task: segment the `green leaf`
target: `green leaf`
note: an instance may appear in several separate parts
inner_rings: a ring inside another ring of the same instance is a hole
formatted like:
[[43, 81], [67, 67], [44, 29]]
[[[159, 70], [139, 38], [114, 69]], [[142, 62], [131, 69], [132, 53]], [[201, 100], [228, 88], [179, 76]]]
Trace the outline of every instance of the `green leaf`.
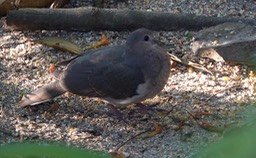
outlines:
[[0, 146], [0, 158], [108, 158], [112, 157], [109, 154], [91, 151], [89, 150], [84, 150], [76, 148], [64, 146], [64, 145], [43, 144], [27, 143], [15, 143], [13, 144], [9, 144]]
[[200, 153], [194, 156], [196, 158], [250, 158], [255, 157], [256, 153], [255, 146], [256, 148], [256, 112], [255, 107], [252, 107], [246, 110], [250, 111], [250, 112], [245, 113], [245, 117], [244, 121], [243, 126], [240, 127], [235, 129], [230, 129], [230, 131], [224, 135], [223, 139], [217, 142], [210, 145], [206, 148], [199, 152]]

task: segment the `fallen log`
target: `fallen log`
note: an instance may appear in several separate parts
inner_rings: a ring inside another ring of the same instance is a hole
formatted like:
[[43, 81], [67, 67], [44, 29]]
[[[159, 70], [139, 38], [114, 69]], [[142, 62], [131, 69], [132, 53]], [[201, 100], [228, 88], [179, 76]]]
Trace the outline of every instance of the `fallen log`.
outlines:
[[10, 11], [7, 15], [5, 22], [5, 29], [24, 30], [36, 30], [40, 29], [51, 30], [75, 30], [79, 31], [104, 30], [112, 30], [117, 31], [132, 30], [143, 27], [153, 30], [163, 30], [167, 31], [184, 29], [189, 30], [199, 30], [205, 27], [215, 26], [215, 25], [226, 22], [236, 22], [241, 21], [245, 23], [254, 24], [255, 26], [255, 20], [251, 19], [238, 18], [198, 16], [190, 14], [176, 14], [165, 12], [155, 12], [147, 11], [127, 10], [109, 9], [93, 8], [85, 8], [63, 9], [28, 9], [22, 9]]
[[51, 5], [51, 8], [58, 8], [62, 7], [70, 1], [68, 0], [0, 0], [0, 16], [6, 15], [6, 13], [10, 10], [12, 10], [20, 8], [37, 8], [50, 7]]

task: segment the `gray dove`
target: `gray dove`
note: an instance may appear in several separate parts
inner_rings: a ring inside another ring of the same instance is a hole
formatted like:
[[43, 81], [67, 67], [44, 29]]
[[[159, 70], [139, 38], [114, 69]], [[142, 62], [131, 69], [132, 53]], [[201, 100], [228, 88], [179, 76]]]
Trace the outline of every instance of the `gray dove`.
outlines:
[[65, 93], [68, 92], [82, 96], [103, 98], [102, 99], [114, 105], [126, 105], [140, 102], [146, 99], [151, 98], [161, 91], [167, 82], [170, 71], [170, 60], [167, 52], [157, 45], [153, 37], [152, 32], [143, 28], [135, 31], [129, 34], [125, 45], [108, 46], [103, 47], [86, 52], [71, 59], [57, 64], [58, 65], [64, 66], [64, 69], [58, 71], [55, 81], [31, 93], [24, 96], [19, 103], [19, 107], [25, 107], [29, 105], [34, 105], [45, 102]]

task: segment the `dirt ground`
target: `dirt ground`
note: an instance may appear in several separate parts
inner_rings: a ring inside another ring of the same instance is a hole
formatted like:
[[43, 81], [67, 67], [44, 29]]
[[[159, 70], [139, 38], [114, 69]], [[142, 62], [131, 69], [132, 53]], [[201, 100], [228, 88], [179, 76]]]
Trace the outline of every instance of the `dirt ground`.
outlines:
[[[53, 36], [62, 37], [81, 45], [89, 44], [99, 41], [102, 34], [106, 35], [112, 45], [124, 43], [129, 32], [104, 31], [100, 32], [91, 31], [87, 32], [51, 31], [42, 30], [34, 31], [6, 31], [1, 28], [0, 33], [0, 144], [23, 141], [44, 142], [57, 142], [79, 147], [108, 152], [117, 148], [128, 139], [144, 131], [148, 131], [125, 144], [120, 150], [128, 157], [143, 157], [152, 158], [156, 157], [171, 158], [191, 157], [206, 145], [222, 138], [222, 129], [231, 124], [239, 127], [239, 122], [243, 117], [240, 113], [246, 107], [252, 104], [255, 99], [255, 84], [256, 78], [252, 68], [244, 65], [231, 65], [224, 63], [215, 62], [211, 60], [195, 57], [190, 48], [193, 39], [187, 38], [188, 30], [168, 32], [154, 32], [157, 39], [166, 50], [182, 58], [189, 59], [204, 66], [214, 74], [196, 71], [183, 65], [178, 64], [172, 68], [168, 82], [164, 89], [157, 97], [145, 101], [146, 104], [160, 103], [154, 108], [166, 110], [162, 111], [141, 112], [132, 106], [119, 108], [125, 116], [126, 121], [119, 120], [111, 114], [105, 103], [96, 98], [84, 98], [70, 94], [66, 94], [57, 98], [52, 102], [48, 102], [34, 107], [18, 110], [17, 105], [22, 95], [30, 92], [54, 80], [48, 72], [49, 64], [71, 58], [71, 54], [42, 45], [34, 43], [33, 40]], [[254, 0], [237, 1], [233, 0], [218, 0], [214, 1], [202, 0], [161, 0], [157, 1], [149, 0], [145, 1], [141, 0], [137, 1], [131, 0], [125, 3], [112, 0], [108, 7], [125, 8], [153, 11], [166, 11], [176, 13], [193, 13], [198, 15], [255, 18], [256, 14], [256, 5]], [[88, 0], [73, 0], [67, 7], [91, 6], [92, 2]], [[148, 138], [144, 137], [154, 130], [156, 123], [161, 126], [163, 132]], [[203, 122], [214, 127], [205, 129], [198, 125]], [[52, 109], [54, 102], [58, 103], [60, 107], [56, 110]], [[198, 122], [189, 115], [193, 114]]]

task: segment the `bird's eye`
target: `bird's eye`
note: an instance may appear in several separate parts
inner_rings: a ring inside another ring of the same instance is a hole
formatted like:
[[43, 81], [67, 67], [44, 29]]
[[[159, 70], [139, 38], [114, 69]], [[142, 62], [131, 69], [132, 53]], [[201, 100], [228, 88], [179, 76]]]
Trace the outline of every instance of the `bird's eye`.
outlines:
[[149, 36], [147, 35], [144, 36], [144, 41], [149, 41]]

